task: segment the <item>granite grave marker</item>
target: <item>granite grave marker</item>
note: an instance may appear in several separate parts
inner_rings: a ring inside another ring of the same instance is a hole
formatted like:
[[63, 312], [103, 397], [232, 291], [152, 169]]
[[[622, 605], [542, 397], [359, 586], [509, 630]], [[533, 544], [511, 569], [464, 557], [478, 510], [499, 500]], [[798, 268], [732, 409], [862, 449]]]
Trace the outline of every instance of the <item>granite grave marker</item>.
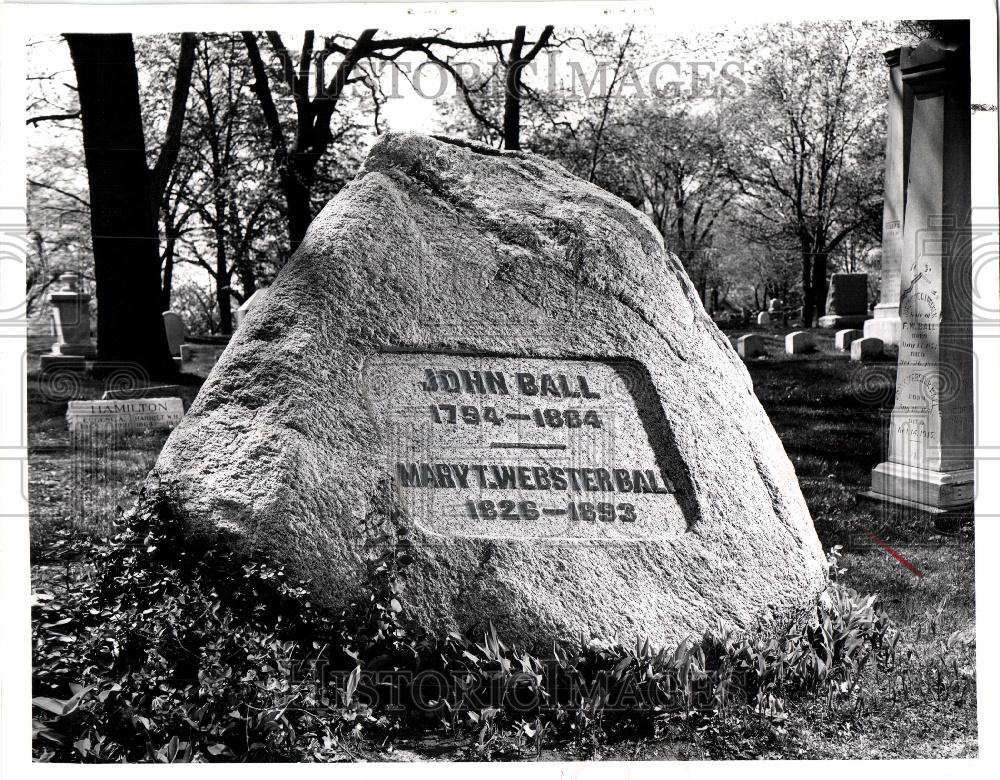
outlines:
[[409, 618], [431, 631], [480, 629], [491, 619], [502, 636], [529, 648], [586, 636], [669, 644], [718, 624], [749, 628], [758, 618], [806, 613], [825, 582], [826, 562], [791, 464], [760, 403], [742, 361], [706, 313], [695, 288], [650, 221], [623, 201], [538, 156], [414, 134], [382, 134], [355, 179], [328, 204], [258, 306], [251, 308], [159, 457], [148, 484], [154, 500], [187, 519], [189, 536], [280, 561], [290, 572], [308, 579], [318, 602], [337, 609], [362, 592], [364, 540], [377, 537], [389, 521], [405, 525], [410, 542], [405, 605]]
[[850, 351], [852, 342], [863, 337], [863, 332], [856, 329], [844, 329], [838, 331], [835, 335], [835, 347], [842, 351]]
[[87, 400], [69, 401], [66, 417], [69, 429], [74, 432], [102, 430], [115, 431], [136, 431], [158, 429], [173, 429], [184, 416], [183, 399], [175, 397], [108, 400]]
[[831, 275], [826, 306], [826, 314], [819, 318], [819, 327], [842, 329], [862, 326], [866, 319], [870, 316], [868, 310], [868, 273], [849, 273], [839, 272]]
[[765, 354], [764, 341], [762, 337], [756, 334], [748, 334], [738, 338], [737, 343], [737, 351], [741, 358], [747, 359], [759, 356]]
[[973, 383], [971, 251], [968, 238], [971, 192], [970, 90], [967, 48], [929, 38], [916, 47], [902, 47], [899, 66], [905, 90], [911, 90], [913, 98], [907, 191], [905, 204], [899, 316], [901, 320], [895, 402], [890, 421], [888, 459], [873, 469], [870, 496], [931, 512], [945, 512], [972, 505], [974, 476], [973, 445]]

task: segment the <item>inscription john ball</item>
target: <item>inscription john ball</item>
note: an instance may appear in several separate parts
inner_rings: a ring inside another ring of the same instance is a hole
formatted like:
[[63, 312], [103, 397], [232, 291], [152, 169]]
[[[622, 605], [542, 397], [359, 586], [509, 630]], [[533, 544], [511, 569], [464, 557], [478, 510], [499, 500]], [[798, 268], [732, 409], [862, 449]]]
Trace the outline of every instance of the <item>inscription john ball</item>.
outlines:
[[581, 538], [623, 538], [675, 536], [686, 528], [670, 479], [662, 473], [627, 381], [612, 364], [592, 361], [413, 354], [387, 354], [370, 357], [365, 366], [365, 384], [371, 412], [388, 441], [389, 465], [404, 507], [424, 529], [443, 536]]

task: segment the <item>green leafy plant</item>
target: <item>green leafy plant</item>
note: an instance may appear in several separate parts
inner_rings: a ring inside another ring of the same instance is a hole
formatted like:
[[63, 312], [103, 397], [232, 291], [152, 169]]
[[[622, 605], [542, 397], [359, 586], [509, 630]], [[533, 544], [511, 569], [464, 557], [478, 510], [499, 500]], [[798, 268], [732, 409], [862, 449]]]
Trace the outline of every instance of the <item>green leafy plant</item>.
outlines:
[[[482, 636], [431, 636], [414, 629], [407, 619], [404, 582], [411, 551], [408, 528], [390, 502], [372, 509], [365, 521], [367, 588], [338, 615], [316, 608], [304, 583], [294, 581], [281, 567], [235, 557], [222, 545], [200, 547], [185, 541], [182, 522], [161, 510], [162, 502], [146, 501], [122, 517], [120, 534], [102, 543], [62, 536], [51, 545], [47, 562], [36, 567], [40, 580], [34, 608], [34, 752], [37, 760], [107, 762], [296, 761], [345, 759], [390, 742], [395, 734], [441, 729], [468, 737], [469, 755], [480, 760], [539, 752], [547, 745], [570, 745], [587, 754], [622, 739], [654, 739], [669, 735], [703, 743], [736, 731], [781, 735], [792, 699], [823, 701], [828, 710], [859, 714], [879, 674], [903, 697], [914, 691], [962, 697], [974, 683], [974, 669], [946, 663], [921, 667], [900, 650], [900, 636], [875, 597], [862, 597], [834, 581], [819, 600], [811, 620], [739, 633], [718, 627], [671, 648], [654, 648], [647, 639], [628, 647], [581, 640], [554, 647], [542, 658], [503, 641], [491, 622]], [[956, 635], [939, 640], [958, 646], [969, 639]]]

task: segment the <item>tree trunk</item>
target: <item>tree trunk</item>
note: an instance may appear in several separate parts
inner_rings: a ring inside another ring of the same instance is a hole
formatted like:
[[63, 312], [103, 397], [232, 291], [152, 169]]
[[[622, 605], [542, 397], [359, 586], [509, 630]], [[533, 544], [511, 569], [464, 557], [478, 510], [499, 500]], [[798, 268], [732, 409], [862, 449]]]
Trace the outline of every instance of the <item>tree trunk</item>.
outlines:
[[230, 287], [230, 280], [226, 278], [218, 278], [216, 281], [216, 299], [219, 310], [219, 332], [223, 334], [231, 334], [233, 331], [232, 309]]
[[231, 283], [231, 273], [228, 267], [226, 248], [226, 236], [225, 229], [221, 227], [216, 227], [216, 271], [215, 275], [216, 285], [216, 295], [220, 316], [219, 329], [222, 334], [231, 334], [233, 330], [230, 287]]
[[698, 292], [699, 298], [704, 308], [708, 309], [707, 290], [707, 279], [704, 277], [699, 277], [696, 283], [696, 288]]
[[825, 315], [825, 309], [827, 290], [827, 266], [828, 256], [826, 252], [817, 251], [813, 253], [812, 272], [812, 288], [815, 305], [817, 319]]
[[131, 363], [141, 367], [150, 377], [169, 378], [178, 373], [171, 357], [162, 320], [158, 224], [150, 202], [150, 174], [147, 166], [133, 44], [129, 34], [66, 34], [76, 74], [90, 196], [98, 323], [98, 358], [100, 362]]
[[172, 290], [172, 277], [174, 264], [175, 244], [176, 240], [174, 236], [167, 234], [165, 250], [163, 261], [163, 272], [161, 294], [161, 308], [164, 312], [170, 309]]
[[[246, 256], [236, 259], [235, 264], [236, 273], [239, 280], [242, 294], [242, 300], [244, 301], [253, 295], [257, 288], [255, 275], [252, 262], [249, 257]], [[240, 300], [239, 295], [236, 300]]]
[[507, 60], [507, 68], [505, 76], [505, 96], [502, 131], [504, 148], [510, 150], [520, 150], [520, 118], [523, 89], [521, 79], [521, 72], [537, 55], [547, 43], [553, 33], [553, 25], [547, 25], [536, 42], [525, 55], [523, 51], [526, 33], [526, 26], [517, 26]]
[[282, 177], [282, 185], [286, 202], [291, 254], [295, 252], [304, 239], [307, 230], [311, 222], [311, 192], [312, 172], [300, 170], [301, 166], [296, 166], [293, 170]]
[[807, 328], [812, 326], [814, 311], [814, 300], [812, 286], [812, 262], [811, 253], [804, 252], [802, 260], [802, 285], [803, 291], [802, 326]]
[[521, 102], [520, 67], [511, 66], [508, 70], [506, 76], [506, 90], [503, 120], [503, 130], [504, 148], [508, 150], [520, 150], [520, 110]]
[[525, 26], [516, 26], [513, 42], [510, 49], [505, 77], [505, 97], [503, 119], [503, 138], [504, 148], [508, 150], [520, 150], [520, 122], [521, 90], [520, 73], [524, 63], [522, 52], [526, 31]]
[[244, 246], [234, 250], [240, 254], [233, 258], [232, 270], [235, 274], [239, 282], [240, 289], [238, 294], [234, 296], [241, 303], [246, 301], [257, 290], [256, 275], [253, 260]]

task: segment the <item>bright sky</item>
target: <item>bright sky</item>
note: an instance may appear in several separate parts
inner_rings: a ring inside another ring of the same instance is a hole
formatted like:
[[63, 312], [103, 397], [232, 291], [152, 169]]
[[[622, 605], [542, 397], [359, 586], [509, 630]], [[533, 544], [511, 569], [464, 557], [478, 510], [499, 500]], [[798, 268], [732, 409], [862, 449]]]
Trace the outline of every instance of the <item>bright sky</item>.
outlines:
[[[612, 7], [595, 16], [591, 6], [572, 18], [573, 27], [556, 26], [556, 39], [569, 39], [556, 50], [540, 55], [524, 75], [525, 82], [542, 90], [564, 89], [598, 98], [607, 90], [618, 49], [632, 27], [632, 44], [643, 55], [641, 60], [634, 55], [626, 61], [636, 62], [636, 70], [622, 81], [622, 93], [652, 95], [655, 89], [670, 89], [686, 93], [695, 88], [732, 87], [750, 65], [730, 59], [727, 52], [733, 48], [741, 27], [737, 25], [710, 27], [713, 18], [683, 29], [642, 5]], [[453, 78], [418, 52], [404, 54], [397, 62], [406, 75], [385, 62], [376, 61], [382, 91], [389, 97], [382, 110], [382, 128], [437, 133], [442, 127], [438, 103], [454, 99], [458, 91]], [[29, 116], [61, 112], [71, 107], [74, 76], [67, 46], [58, 33], [35, 36], [27, 49]], [[411, 9], [380, 28], [378, 38], [434, 33], [459, 41], [472, 41], [483, 35], [505, 39], [513, 34], [512, 14], [500, 22], [439, 6]], [[45, 180], [86, 198], [87, 186], [83, 166], [52, 168], [49, 161], [58, 159], [62, 148], [76, 148], [80, 141], [78, 122], [46, 123], [28, 128], [29, 170], [46, 165]], [[470, 50], [454, 55], [465, 71], [477, 67], [488, 73], [496, 59], [492, 51]], [[365, 25], [344, 23], [323, 27], [323, 12], [316, 13], [317, 47], [322, 45], [322, 36], [344, 28], [355, 36]], [[302, 29], [287, 28], [281, 31], [284, 43], [297, 59], [302, 43]], [[287, 115], [294, 114], [282, 86], [271, 86], [276, 99], [284, 102]], [[595, 38], [602, 31], [608, 31], [610, 42], [594, 56]], [[543, 24], [529, 23], [526, 48], [534, 42]], [[151, 85], [139, 72], [143, 90], [167, 92], [169, 85]], [[179, 277], [204, 273], [192, 267], [177, 267]], [[45, 94], [53, 105], [31, 105], [32, 97]], [[339, 57], [326, 61], [327, 79], [333, 73]], [[260, 46], [265, 57], [273, 57], [271, 45], [263, 40]], [[434, 51], [443, 58], [454, 50], [438, 46]], [[255, 98], [250, 98], [249, 110], [259, 110]], [[559, 21], [559, 14], [549, 14], [544, 21]], [[537, 8], [524, 16], [537, 15]], [[517, 15], [517, 21], [532, 21]], [[371, 111], [361, 116], [370, 120]], [[51, 179], [58, 169], [57, 182]], [[354, 88], [364, 94], [360, 84]]]

